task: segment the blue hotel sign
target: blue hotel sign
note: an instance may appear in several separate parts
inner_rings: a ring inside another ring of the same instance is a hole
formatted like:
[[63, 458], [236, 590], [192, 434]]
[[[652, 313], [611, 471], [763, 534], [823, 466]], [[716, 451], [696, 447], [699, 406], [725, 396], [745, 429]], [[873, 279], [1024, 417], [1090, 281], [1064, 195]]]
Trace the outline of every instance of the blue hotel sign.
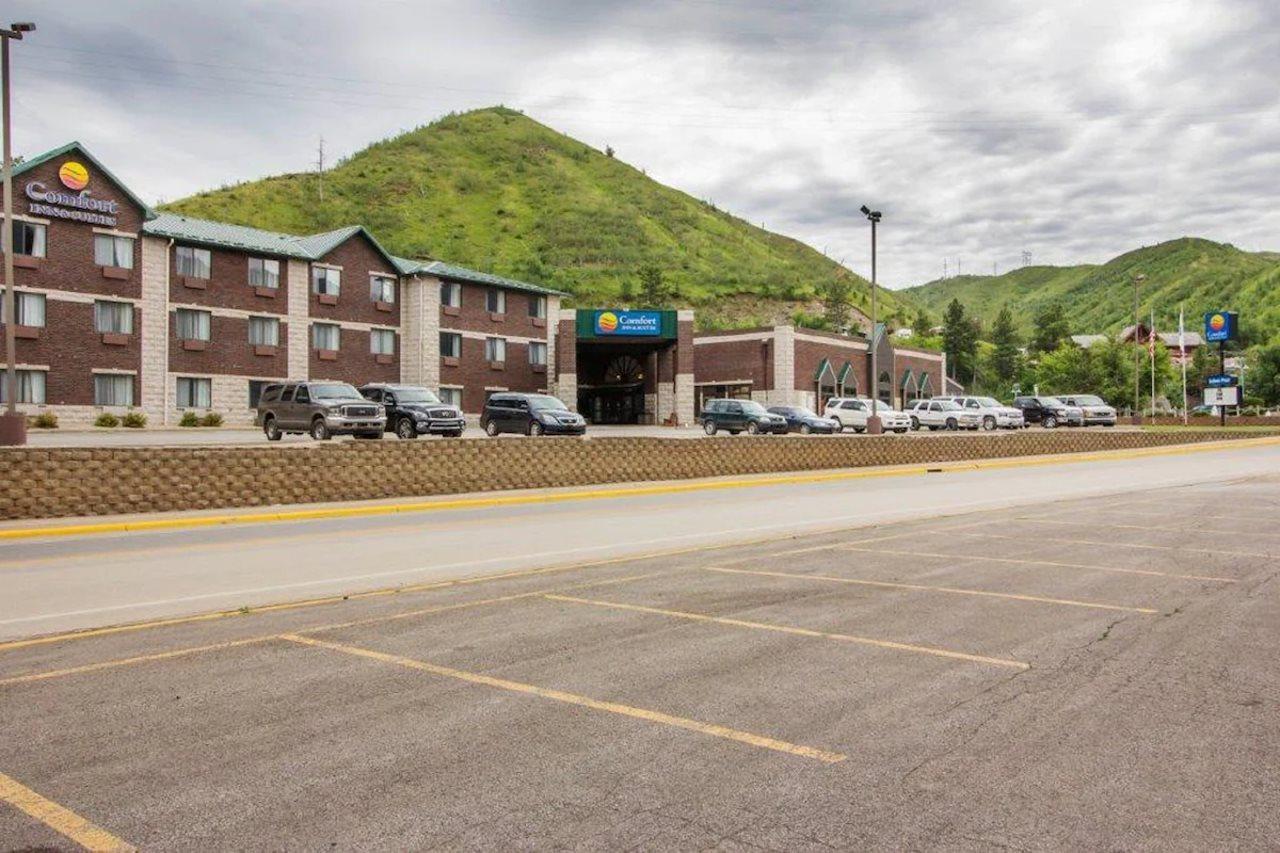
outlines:
[[1214, 388], [1233, 387], [1237, 385], [1238, 379], [1236, 376], [1227, 374], [1215, 374], [1207, 377], [1206, 383], [1208, 387]]
[[638, 336], [654, 337], [662, 335], [662, 311], [619, 311], [603, 310], [595, 312], [593, 325], [595, 334], [601, 336]]
[[1209, 342], [1222, 342], [1234, 339], [1237, 334], [1237, 316], [1236, 312], [1220, 311], [1205, 313], [1204, 319], [1205, 325], [1205, 340]]

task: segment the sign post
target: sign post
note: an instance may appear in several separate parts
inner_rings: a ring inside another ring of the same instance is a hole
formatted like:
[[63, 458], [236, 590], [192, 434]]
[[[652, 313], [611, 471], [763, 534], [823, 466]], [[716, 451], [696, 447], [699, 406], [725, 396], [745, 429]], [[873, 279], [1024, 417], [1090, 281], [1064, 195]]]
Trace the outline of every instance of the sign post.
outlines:
[[[1214, 311], [1204, 314], [1205, 332], [1205, 341], [1210, 342], [1217, 342], [1219, 346], [1220, 364], [1220, 373], [1210, 379], [1209, 387], [1205, 392], [1205, 405], [1209, 404], [1211, 390], [1216, 390], [1212, 397], [1215, 401], [1230, 398], [1233, 402], [1219, 404], [1220, 416], [1220, 424], [1225, 427], [1226, 423], [1226, 405], [1240, 405], [1239, 388], [1234, 386], [1234, 377], [1228, 377], [1226, 373], [1225, 356], [1225, 345], [1227, 341], [1235, 339], [1237, 335], [1238, 319], [1237, 313], [1228, 311]], [[1213, 380], [1225, 378], [1232, 380], [1232, 386], [1214, 385]]]

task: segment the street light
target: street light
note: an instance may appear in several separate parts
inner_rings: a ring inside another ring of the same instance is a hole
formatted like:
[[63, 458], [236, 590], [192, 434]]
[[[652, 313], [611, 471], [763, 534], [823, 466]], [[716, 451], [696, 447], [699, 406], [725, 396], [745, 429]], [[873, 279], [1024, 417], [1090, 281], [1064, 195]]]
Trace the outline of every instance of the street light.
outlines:
[[1139, 273], [1133, 276], [1134, 292], [1134, 333], [1135, 355], [1134, 398], [1132, 417], [1132, 423], [1139, 426], [1142, 422], [1140, 403], [1140, 393], [1141, 349], [1139, 345], [1140, 323], [1139, 290], [1140, 283], [1146, 280], [1145, 274]]
[[877, 226], [882, 216], [881, 211], [874, 211], [863, 205], [860, 209], [862, 214], [871, 222], [871, 278], [870, 282], [871, 296], [871, 391], [872, 409], [866, 425], [867, 434], [881, 434], [883, 430], [882, 422], [878, 415], [879, 374], [878, 370], [876, 337], [877, 323], [876, 250]]
[[5, 373], [6, 411], [0, 418], [0, 445], [20, 445], [26, 442], [26, 419], [18, 413], [16, 406], [18, 393], [16, 367], [16, 307], [13, 253], [13, 222], [11, 126], [11, 84], [9, 49], [11, 40], [22, 40], [23, 34], [36, 30], [35, 24], [28, 22], [12, 23], [9, 29], [0, 29], [0, 72], [2, 89], [3, 161], [3, 208], [4, 220], [0, 245], [4, 258], [4, 307], [6, 369]]

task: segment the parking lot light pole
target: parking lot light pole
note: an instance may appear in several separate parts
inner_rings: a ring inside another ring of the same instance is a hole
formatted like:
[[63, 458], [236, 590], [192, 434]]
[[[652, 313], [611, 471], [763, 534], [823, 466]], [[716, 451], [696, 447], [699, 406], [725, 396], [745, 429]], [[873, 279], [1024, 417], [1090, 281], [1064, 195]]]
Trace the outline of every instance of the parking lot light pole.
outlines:
[[873, 211], [863, 204], [861, 211], [871, 223], [871, 277], [870, 281], [871, 299], [871, 376], [870, 380], [872, 408], [866, 424], [866, 432], [870, 435], [882, 434], [883, 430], [882, 421], [878, 415], [879, 374], [878, 369], [876, 332], [877, 326], [877, 226], [882, 216], [881, 211]]
[[3, 232], [0, 238], [0, 248], [4, 255], [4, 283], [3, 314], [5, 322], [5, 387], [6, 409], [0, 419], [0, 445], [20, 445], [26, 442], [26, 418], [18, 412], [16, 407], [18, 394], [16, 366], [16, 300], [14, 283], [12, 174], [10, 40], [23, 38], [23, 34], [35, 30], [34, 23], [14, 23], [7, 29], [0, 29], [0, 73], [2, 77], [0, 101], [3, 135]]
[[1135, 425], [1141, 425], [1143, 421], [1140, 404], [1140, 391], [1141, 385], [1140, 378], [1142, 354], [1139, 344], [1140, 322], [1140, 313], [1139, 290], [1140, 285], [1147, 277], [1140, 273], [1133, 276], [1134, 292], [1134, 335], [1135, 357], [1134, 396], [1133, 408], [1131, 421]]

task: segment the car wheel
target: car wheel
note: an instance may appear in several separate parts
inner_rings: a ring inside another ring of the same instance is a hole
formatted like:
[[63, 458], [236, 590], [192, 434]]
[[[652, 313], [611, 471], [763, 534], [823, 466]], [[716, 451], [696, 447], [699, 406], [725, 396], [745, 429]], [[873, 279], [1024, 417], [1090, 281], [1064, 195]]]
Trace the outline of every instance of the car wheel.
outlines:
[[982, 428], [987, 431], [993, 431], [997, 428], [996, 418], [990, 415], [985, 417], [982, 422]]
[[527, 434], [535, 437], [543, 435], [545, 431], [543, 425], [536, 421], [530, 421]]
[[753, 435], [759, 435], [759, 426], [754, 422], [750, 422], [747, 426], [747, 430], [748, 434]]
[[1042, 422], [1043, 427], [1047, 429], [1055, 429], [1059, 425], [1055, 416], [1046, 416]]
[[264, 431], [266, 436], [269, 441], [280, 441], [283, 434], [278, 425], [274, 417], [268, 417], [264, 424]]
[[498, 426], [494, 421], [489, 421], [485, 426], [485, 431], [488, 436], [493, 437], [498, 436], [499, 432]]
[[920, 422], [918, 418], [913, 415], [910, 419], [910, 428], [915, 431], [918, 431], [920, 428]]
[[409, 418], [401, 418], [396, 425], [396, 433], [399, 438], [404, 440], [415, 439], [417, 436], [417, 431], [414, 422]]
[[803, 424], [800, 429], [800, 432], [805, 435], [808, 435], [812, 433], [812, 427], [808, 424]]
[[957, 430], [958, 426], [957, 421], [953, 418], [948, 418], [946, 421], [946, 429], [950, 431]]
[[315, 440], [328, 440], [332, 437], [329, 429], [322, 418], [316, 418], [312, 423], [310, 431], [311, 437]]
[[704, 433], [709, 436], [714, 436], [717, 431], [717, 427], [714, 421], [706, 420], [703, 425]]
[[832, 434], [838, 434], [842, 433], [844, 429], [844, 423], [837, 421], [834, 425], [832, 430]]

